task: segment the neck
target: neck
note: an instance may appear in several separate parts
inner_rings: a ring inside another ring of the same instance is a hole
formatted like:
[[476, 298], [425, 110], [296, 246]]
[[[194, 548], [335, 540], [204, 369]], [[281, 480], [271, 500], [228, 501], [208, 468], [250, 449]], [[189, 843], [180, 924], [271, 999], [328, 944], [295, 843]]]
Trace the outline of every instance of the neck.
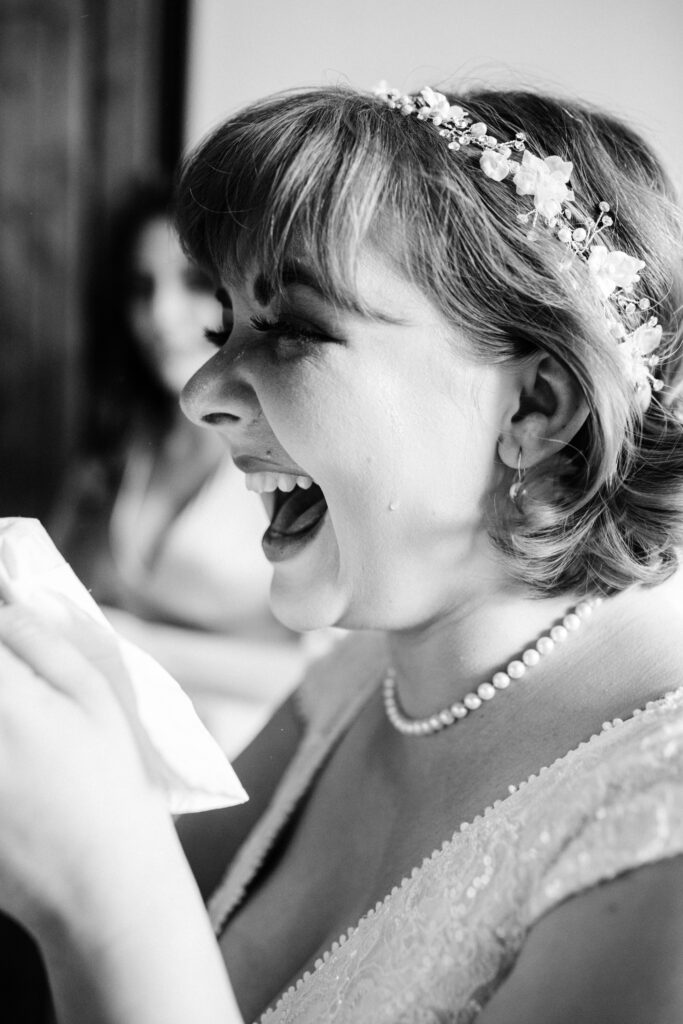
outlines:
[[489, 681], [495, 672], [502, 669], [551, 628], [580, 599], [568, 597], [540, 599], [501, 588], [494, 593], [479, 593], [464, 600], [440, 618], [416, 629], [391, 634], [389, 641], [389, 658], [395, 672], [402, 707], [410, 717], [425, 717], [462, 698], [480, 684]]

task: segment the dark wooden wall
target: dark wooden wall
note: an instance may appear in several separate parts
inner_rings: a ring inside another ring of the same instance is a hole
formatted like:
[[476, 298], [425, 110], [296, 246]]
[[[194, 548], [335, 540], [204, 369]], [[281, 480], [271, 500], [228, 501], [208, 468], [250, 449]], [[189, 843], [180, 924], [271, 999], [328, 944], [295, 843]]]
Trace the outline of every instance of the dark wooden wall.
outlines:
[[132, 176], [171, 170], [179, 154], [183, 111], [187, 0], [0, 0], [0, 475], [0, 515], [46, 515], [75, 440], [83, 395], [81, 359], [85, 339], [84, 304], [85, 265], [93, 242], [107, 231], [107, 215], [118, 188]]

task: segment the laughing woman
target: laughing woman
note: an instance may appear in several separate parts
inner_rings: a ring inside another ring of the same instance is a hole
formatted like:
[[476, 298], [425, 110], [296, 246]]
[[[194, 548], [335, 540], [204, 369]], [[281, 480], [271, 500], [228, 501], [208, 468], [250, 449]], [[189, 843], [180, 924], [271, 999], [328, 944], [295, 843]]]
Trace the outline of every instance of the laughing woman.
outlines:
[[[283, 624], [298, 631], [333, 625], [359, 631], [317, 665], [237, 764], [251, 800], [245, 807], [182, 819], [177, 829], [218, 937], [216, 946], [176, 837], [144, 778], [94, 656], [4, 608], [2, 710], [1, 810], [10, 834], [0, 861], [0, 901], [33, 932], [43, 949], [61, 1020], [225, 1022], [231, 998], [219, 950], [244, 1019], [265, 1022], [564, 1024], [579, 1021], [666, 1024], [683, 1017], [683, 657], [677, 548], [683, 539], [683, 432], [678, 414], [681, 227], [664, 174], [641, 140], [617, 121], [581, 106], [522, 93], [374, 95], [325, 88], [267, 98], [223, 124], [185, 163], [179, 194], [179, 227], [189, 252], [215, 279], [225, 314], [217, 352], [185, 388], [185, 413], [224, 438], [251, 489], [263, 491], [271, 521], [262, 543], [273, 570], [271, 605]], [[51, 729], [38, 735], [15, 676], [51, 711]]]

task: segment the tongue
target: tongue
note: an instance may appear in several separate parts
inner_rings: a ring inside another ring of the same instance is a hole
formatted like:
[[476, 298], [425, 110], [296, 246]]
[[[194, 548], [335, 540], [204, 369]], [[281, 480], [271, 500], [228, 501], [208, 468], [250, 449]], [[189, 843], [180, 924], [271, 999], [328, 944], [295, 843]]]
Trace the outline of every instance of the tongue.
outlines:
[[292, 492], [284, 493], [284, 500], [279, 505], [271, 523], [268, 532], [293, 536], [304, 533], [318, 523], [327, 509], [327, 504], [322, 491], [317, 485], [313, 484], [307, 489], [296, 487]]

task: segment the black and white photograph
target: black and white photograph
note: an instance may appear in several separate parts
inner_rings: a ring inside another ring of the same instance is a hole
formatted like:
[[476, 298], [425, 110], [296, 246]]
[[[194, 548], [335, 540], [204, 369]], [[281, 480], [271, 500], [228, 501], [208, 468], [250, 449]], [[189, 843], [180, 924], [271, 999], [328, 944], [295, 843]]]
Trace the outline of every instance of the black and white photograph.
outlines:
[[675, 0], [151, 0], [0, 0], [0, 1024], [683, 1024], [683, 7]]

